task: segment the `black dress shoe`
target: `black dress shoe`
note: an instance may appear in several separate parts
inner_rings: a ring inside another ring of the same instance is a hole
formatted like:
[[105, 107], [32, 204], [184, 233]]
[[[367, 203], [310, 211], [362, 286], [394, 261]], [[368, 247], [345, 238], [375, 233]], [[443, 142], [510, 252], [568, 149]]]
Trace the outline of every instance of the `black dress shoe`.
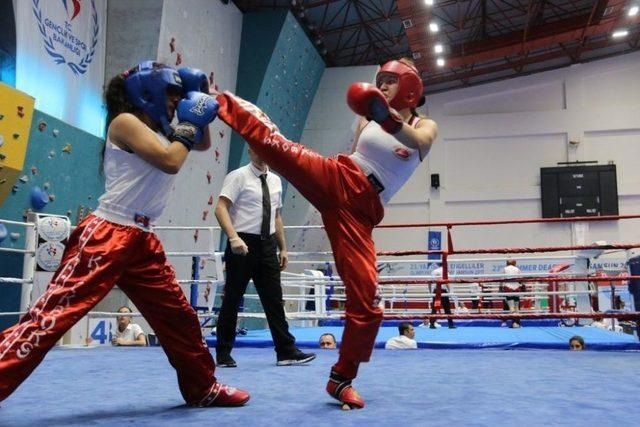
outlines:
[[216, 365], [219, 367], [235, 368], [237, 365], [236, 361], [229, 355], [225, 356], [218, 356], [216, 361]]
[[277, 366], [284, 366], [299, 365], [307, 363], [315, 359], [317, 354], [313, 353], [305, 353], [297, 349], [293, 353], [289, 354], [278, 355], [277, 360]]

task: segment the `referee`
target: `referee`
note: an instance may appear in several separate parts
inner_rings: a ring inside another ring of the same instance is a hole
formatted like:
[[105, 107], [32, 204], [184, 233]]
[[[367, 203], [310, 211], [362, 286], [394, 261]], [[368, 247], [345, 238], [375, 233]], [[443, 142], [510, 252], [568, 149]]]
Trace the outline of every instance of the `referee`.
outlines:
[[262, 304], [275, 346], [278, 366], [305, 364], [315, 358], [315, 354], [302, 352], [295, 345], [295, 338], [290, 334], [284, 311], [280, 273], [287, 265], [287, 253], [282, 219], [280, 213], [282, 205], [282, 187], [280, 178], [269, 171], [268, 165], [249, 148], [250, 163], [229, 173], [225, 178], [215, 211], [216, 218], [228, 237], [228, 243], [225, 251], [226, 281], [217, 327], [216, 359], [219, 367], [237, 367], [236, 361], [230, 356], [234, 344], [239, 305], [249, 282], [252, 278]]

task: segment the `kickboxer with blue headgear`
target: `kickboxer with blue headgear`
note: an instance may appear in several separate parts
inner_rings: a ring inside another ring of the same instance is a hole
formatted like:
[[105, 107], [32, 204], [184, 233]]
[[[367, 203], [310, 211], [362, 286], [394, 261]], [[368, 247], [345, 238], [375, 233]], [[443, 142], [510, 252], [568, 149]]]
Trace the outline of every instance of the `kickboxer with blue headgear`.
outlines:
[[[202, 71], [186, 67], [176, 70], [163, 64], [152, 61], [145, 61], [127, 71], [123, 75], [127, 97], [133, 107], [143, 111], [158, 126], [160, 131], [171, 140], [182, 142], [190, 151], [202, 138], [209, 120], [209, 113], [215, 114], [217, 110], [217, 102], [208, 95], [208, 82], [206, 76]], [[175, 110], [179, 122], [174, 128], [170, 124]], [[184, 97], [177, 105], [170, 100], [177, 97]]]
[[[199, 91], [188, 91], [183, 98], [183, 87], [177, 70], [148, 61], [110, 79], [105, 88], [107, 123], [102, 163], [105, 180], [105, 191], [99, 199], [97, 209], [79, 222], [69, 238], [58, 270], [44, 295], [32, 304], [39, 316], [26, 315], [16, 324], [0, 333], [0, 402], [7, 398], [30, 374], [65, 333], [117, 284], [135, 304], [162, 342], [164, 350], [176, 372], [180, 392], [188, 405], [199, 407], [222, 406], [241, 406], [251, 398], [246, 391], [220, 383], [214, 374], [215, 366], [212, 356], [204, 342], [198, 318], [181, 289], [159, 239], [152, 228], [169, 203], [176, 176], [185, 163], [191, 149], [206, 150], [211, 144], [208, 126], [216, 117], [219, 105], [213, 97]], [[178, 125], [173, 129], [168, 125], [176, 114]], [[45, 318], [51, 320], [44, 331], [42, 322]]]
[[136, 108], [143, 110], [150, 118], [161, 126], [161, 131], [166, 135], [171, 134], [170, 121], [167, 110], [167, 96], [168, 92], [172, 92], [182, 94], [183, 87], [181, 78], [178, 72], [173, 68], [151, 61], [144, 61], [135, 67], [123, 73], [127, 95], [130, 103]]

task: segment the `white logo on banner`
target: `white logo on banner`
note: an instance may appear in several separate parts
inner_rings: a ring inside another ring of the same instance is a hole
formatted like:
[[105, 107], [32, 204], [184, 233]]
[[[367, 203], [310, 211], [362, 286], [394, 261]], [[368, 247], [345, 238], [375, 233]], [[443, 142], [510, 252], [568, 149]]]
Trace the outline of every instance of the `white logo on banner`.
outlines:
[[39, 218], [37, 227], [39, 235], [44, 241], [59, 242], [69, 237], [70, 231], [70, 223], [68, 219], [56, 217], [45, 217], [43, 218]]
[[74, 20], [81, 12], [83, 7], [80, 0], [60, 0], [61, 9], [64, 8], [64, 14], [50, 15], [44, 14], [40, 6], [40, 0], [33, 0], [33, 11], [44, 45], [45, 50], [56, 64], [66, 64], [74, 74], [79, 75], [86, 72], [94, 57], [100, 29], [96, 7], [95, 0], [91, 0], [91, 20], [92, 26], [89, 38], [85, 39], [75, 32]]
[[62, 243], [56, 242], [46, 242], [39, 246], [36, 252], [36, 261], [39, 267], [46, 271], [55, 271], [60, 264], [65, 247]]

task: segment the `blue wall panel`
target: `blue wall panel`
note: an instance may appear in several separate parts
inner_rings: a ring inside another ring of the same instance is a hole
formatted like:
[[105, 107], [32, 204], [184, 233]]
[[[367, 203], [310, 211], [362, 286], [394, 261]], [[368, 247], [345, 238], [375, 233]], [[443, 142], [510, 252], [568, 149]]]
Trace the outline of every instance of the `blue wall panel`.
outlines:
[[[31, 209], [30, 199], [31, 189], [36, 186], [43, 188], [54, 198], [40, 212], [68, 215], [74, 224], [80, 207], [95, 209], [98, 197], [104, 192], [104, 179], [100, 172], [103, 140], [64, 123], [48, 115], [36, 110], [34, 116], [30, 133], [30, 139], [23, 172], [14, 193], [10, 194], [0, 207], [0, 218], [15, 221], [24, 221], [23, 216], [27, 210]], [[19, 307], [20, 285], [1, 285], [0, 290], [0, 311], [17, 311]], [[16, 257], [15, 254], [0, 253], [0, 276], [9, 277], [22, 277], [22, 256]], [[8, 232], [21, 233], [17, 241], [7, 237], [0, 245], [4, 247], [24, 248], [24, 237], [26, 228], [17, 226], [7, 225]]]
[[[245, 14], [244, 18], [240, 61], [236, 94], [256, 104], [275, 122], [286, 137], [294, 141], [300, 140], [305, 122], [325, 66], [323, 61], [304, 31], [289, 11], [271, 11]], [[228, 170], [232, 170], [248, 162], [246, 151], [246, 145], [238, 135], [232, 135]]]

